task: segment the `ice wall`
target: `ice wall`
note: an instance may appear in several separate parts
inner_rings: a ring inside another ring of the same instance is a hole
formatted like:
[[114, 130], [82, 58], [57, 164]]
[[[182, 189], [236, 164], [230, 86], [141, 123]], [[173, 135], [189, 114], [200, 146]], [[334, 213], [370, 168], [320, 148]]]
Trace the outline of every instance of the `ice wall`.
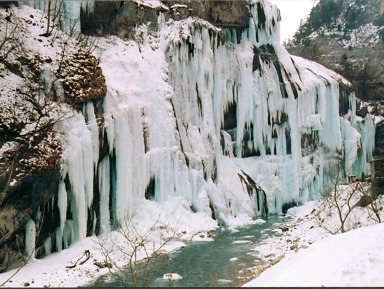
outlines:
[[367, 174], [374, 144], [374, 122], [370, 115], [363, 119], [355, 115], [355, 94], [349, 91], [349, 84], [338, 75], [315, 63], [296, 57], [291, 57], [279, 42], [279, 11], [266, 1], [256, 0], [249, 3], [252, 16], [247, 29], [219, 28], [195, 17], [179, 21], [167, 20], [159, 11], [158, 30], [149, 30], [146, 24], [136, 27], [136, 41], [126, 41], [113, 36], [100, 39], [100, 63], [107, 82], [108, 92], [103, 102], [103, 115], [97, 115], [94, 102], [85, 103], [83, 109], [63, 122], [58, 130], [65, 132], [62, 175], [57, 201], [61, 225], [56, 230], [56, 251], [66, 247], [76, 240], [113, 229], [135, 212], [135, 208], [146, 199], [158, 202], [180, 198], [185, 199], [192, 211], [202, 212], [227, 225], [236, 224], [236, 219], [246, 216], [250, 218], [266, 212], [264, 203], [270, 213], [281, 212], [285, 205], [292, 202], [301, 203], [320, 197], [319, 193], [328, 187], [333, 174], [341, 167], [344, 174]]
[[60, 28], [69, 34], [76, 35], [81, 32], [81, 27], [80, 18], [81, 10], [89, 12], [93, 11], [94, 1], [82, 1], [76, 0], [56, 1], [34, 0], [27, 0], [25, 1], [20, 1], [30, 6], [43, 11], [48, 14], [49, 12], [51, 21], [56, 23], [60, 25]]

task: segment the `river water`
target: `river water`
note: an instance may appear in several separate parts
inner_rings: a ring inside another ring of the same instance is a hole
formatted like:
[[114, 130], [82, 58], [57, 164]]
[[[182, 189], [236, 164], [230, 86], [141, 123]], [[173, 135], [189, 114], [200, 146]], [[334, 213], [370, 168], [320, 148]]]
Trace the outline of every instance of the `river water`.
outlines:
[[[145, 275], [146, 281], [140, 284], [143, 286], [158, 287], [182, 286], [199, 287], [208, 287], [219, 286], [221, 287], [238, 286], [237, 278], [246, 275], [247, 269], [255, 265], [257, 259], [253, 253], [258, 243], [274, 234], [274, 223], [279, 223], [284, 222], [283, 216], [272, 215], [265, 219], [266, 223], [249, 225], [239, 228], [237, 232], [233, 232], [222, 226], [213, 233], [213, 241], [200, 242], [196, 241], [192, 242], [187, 242], [185, 246], [171, 253], [165, 255], [161, 255], [152, 262]], [[111, 281], [111, 276], [105, 275], [94, 282], [91, 287], [127, 287], [127, 284]], [[182, 279], [170, 281], [162, 277], [167, 273], [176, 273], [182, 277]]]

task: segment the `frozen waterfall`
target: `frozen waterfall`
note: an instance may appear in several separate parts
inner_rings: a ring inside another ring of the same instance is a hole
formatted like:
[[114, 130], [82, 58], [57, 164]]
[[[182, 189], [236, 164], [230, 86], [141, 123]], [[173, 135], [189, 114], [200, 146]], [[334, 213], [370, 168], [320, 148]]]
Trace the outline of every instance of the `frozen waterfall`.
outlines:
[[100, 64], [106, 79], [108, 92], [102, 103], [102, 126], [94, 102], [90, 101], [71, 118], [64, 121], [58, 129], [65, 132], [61, 183], [56, 201], [60, 212], [60, 227], [56, 229], [57, 251], [89, 235], [110, 231], [134, 212], [137, 205], [148, 199], [158, 203], [174, 198], [183, 198], [189, 205], [191, 210], [204, 213], [227, 225], [232, 224], [237, 217], [244, 215], [252, 217], [263, 213], [263, 197], [270, 213], [280, 213], [285, 204], [306, 202], [320, 197], [320, 192], [328, 187], [335, 169], [345, 167], [344, 175], [369, 174], [369, 163], [374, 145], [374, 122], [370, 114], [363, 118], [356, 116], [355, 97], [347, 82], [335, 73], [315, 63], [289, 55], [279, 42], [279, 11], [265, 0], [255, 0], [249, 4], [251, 13], [249, 27], [245, 29], [218, 28], [206, 21], [193, 17], [178, 21], [167, 19], [159, 11], [158, 30], [150, 30], [145, 23], [136, 28], [136, 41], [122, 39], [112, 36], [100, 39]]

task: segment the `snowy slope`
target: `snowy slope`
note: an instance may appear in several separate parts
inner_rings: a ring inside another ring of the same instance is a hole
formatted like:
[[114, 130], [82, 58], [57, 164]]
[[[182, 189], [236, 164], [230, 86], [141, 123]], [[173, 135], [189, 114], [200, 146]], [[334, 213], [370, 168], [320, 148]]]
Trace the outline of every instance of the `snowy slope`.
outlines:
[[352, 286], [356, 287], [382, 286], [384, 283], [383, 269], [384, 265], [384, 246], [382, 241], [384, 237], [384, 223], [371, 226], [365, 227], [342, 234], [329, 237], [319, 241], [311, 246], [285, 258], [277, 264], [264, 272], [256, 279], [244, 285], [244, 287], [306, 287], [339, 286], [343, 287]]

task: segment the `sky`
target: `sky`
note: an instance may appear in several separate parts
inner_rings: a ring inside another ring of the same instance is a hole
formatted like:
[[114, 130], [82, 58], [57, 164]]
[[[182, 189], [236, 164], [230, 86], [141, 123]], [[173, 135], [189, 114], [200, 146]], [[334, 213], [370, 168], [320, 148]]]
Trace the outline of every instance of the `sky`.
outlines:
[[277, 6], [281, 11], [282, 20], [280, 26], [281, 36], [280, 38], [282, 42], [293, 37], [294, 34], [297, 30], [299, 26], [301, 19], [305, 19], [308, 15], [312, 7], [316, 1], [312, 0], [268, 0]]

